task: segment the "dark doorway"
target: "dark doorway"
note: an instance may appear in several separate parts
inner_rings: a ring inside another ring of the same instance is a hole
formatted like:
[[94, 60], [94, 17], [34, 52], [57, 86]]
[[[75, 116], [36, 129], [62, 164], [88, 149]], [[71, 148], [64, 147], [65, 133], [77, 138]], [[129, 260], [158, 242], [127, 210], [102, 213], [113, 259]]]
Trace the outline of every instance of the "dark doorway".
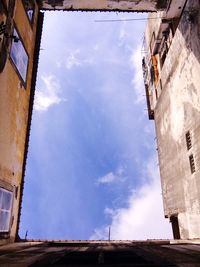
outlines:
[[172, 225], [172, 227], [173, 235], [174, 239], [180, 239], [180, 233], [178, 219], [177, 215], [174, 215], [170, 217], [170, 221]]

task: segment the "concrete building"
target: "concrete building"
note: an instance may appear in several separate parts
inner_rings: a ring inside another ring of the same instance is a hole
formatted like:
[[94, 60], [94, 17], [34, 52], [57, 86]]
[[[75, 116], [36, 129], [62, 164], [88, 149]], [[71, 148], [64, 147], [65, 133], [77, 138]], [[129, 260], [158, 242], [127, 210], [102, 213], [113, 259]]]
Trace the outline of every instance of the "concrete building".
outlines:
[[[198, 74], [199, 70], [199, 1], [165, 0], [76, 0], [57, 1], [51, 0], [45, 1], [27, 0], [1, 0], [0, 5], [0, 244], [18, 241], [18, 232], [27, 153], [34, 95], [43, 19], [43, 10], [123, 11], [147, 11], [152, 12], [161, 11], [155, 15], [151, 15], [146, 34], [146, 41], [145, 56], [143, 62], [149, 114], [150, 119], [155, 119], [158, 145], [165, 214], [172, 222], [175, 238], [196, 238], [200, 236], [199, 217], [199, 183], [198, 179], [199, 171], [199, 149], [200, 145], [198, 141], [199, 125], [199, 106], [200, 96], [198, 90], [199, 78]], [[23, 255], [22, 243], [17, 243], [12, 246], [10, 258], [16, 259]], [[6, 247], [2, 247], [0, 260], [8, 260]], [[30, 243], [25, 243], [25, 249], [31, 254]], [[49, 253], [54, 250], [50, 248]]]
[[175, 238], [188, 239], [198, 238], [200, 234], [200, 143], [199, 139], [200, 133], [200, 90], [199, 90], [200, 78], [200, 2], [195, 0], [190, 0], [185, 2], [185, 4], [180, 16], [172, 18], [163, 12], [151, 15], [147, 26], [143, 51], [144, 55], [142, 64], [147, 98], [147, 102], [149, 118], [155, 120], [158, 153], [161, 178], [164, 209], [165, 217], [169, 218], [172, 224], [173, 233]]
[[91, 1], [85, 0], [41, 0], [37, 2], [39, 2], [41, 9], [46, 10], [67, 10], [102, 11], [128, 11], [135, 12], [139, 11], [144, 12], [154, 12], [159, 10], [174, 9], [175, 13], [177, 8], [182, 5], [182, 1], [178, 0], [174, 1], [173, 7], [172, 9], [171, 1], [169, 0], [89, 0]]

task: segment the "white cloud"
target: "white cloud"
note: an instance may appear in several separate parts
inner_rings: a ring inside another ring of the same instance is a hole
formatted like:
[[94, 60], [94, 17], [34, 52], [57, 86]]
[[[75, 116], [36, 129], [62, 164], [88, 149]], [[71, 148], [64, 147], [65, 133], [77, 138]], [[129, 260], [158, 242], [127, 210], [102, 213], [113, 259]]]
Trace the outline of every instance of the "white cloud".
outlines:
[[58, 104], [62, 101], [66, 101], [67, 100], [61, 97], [60, 96], [61, 91], [60, 89], [60, 85], [58, 81], [55, 76], [51, 75], [47, 75], [41, 77], [42, 80], [44, 85], [40, 90], [36, 90], [35, 96], [34, 109], [37, 111], [47, 111], [49, 107], [53, 105]]
[[110, 208], [106, 207], [104, 210], [105, 215], [109, 216], [113, 216], [114, 214], [114, 210]]
[[80, 66], [84, 66], [86, 64], [93, 64], [94, 62], [94, 61], [93, 57], [89, 56], [85, 56], [85, 50], [82, 54], [80, 50], [81, 49], [76, 49], [73, 51], [66, 51], [67, 57], [64, 64], [67, 69], [69, 70], [73, 68], [74, 67]]
[[103, 176], [98, 178], [97, 183], [97, 185], [102, 184], [108, 184], [112, 183], [116, 181], [120, 182], [121, 180], [121, 182], [125, 181], [126, 177], [122, 175], [124, 174], [124, 168], [121, 166], [119, 166], [115, 172], [110, 172]]
[[119, 40], [121, 40], [121, 41], [126, 39], [126, 38], [128, 35], [127, 31], [125, 29], [123, 24], [123, 27], [120, 28], [119, 35]]
[[97, 184], [103, 184], [110, 183], [116, 180], [117, 178], [117, 176], [112, 173], [114, 172], [111, 172], [107, 174], [106, 175], [99, 178], [98, 177]]
[[141, 45], [140, 45], [135, 49], [133, 51], [130, 59], [131, 63], [131, 64], [134, 70], [134, 76], [132, 82], [136, 95], [136, 103], [144, 101], [145, 98], [144, 97], [145, 92], [144, 85], [142, 70], [142, 60]]
[[74, 50], [76, 51], [71, 51], [67, 57], [65, 65], [67, 69], [70, 69], [75, 66], [80, 66], [81, 64], [81, 62], [79, 58], [80, 52], [80, 50], [78, 49]]
[[[171, 232], [171, 227], [167, 219], [164, 219], [162, 202], [161, 195], [161, 190], [157, 168], [154, 163], [150, 161], [147, 166], [146, 174], [150, 180], [147, 184], [147, 181], [137, 192], [133, 191], [130, 195], [127, 202], [128, 206], [127, 208], [111, 209], [106, 207], [104, 211], [106, 215], [110, 215], [111, 219], [111, 238], [117, 240], [131, 240], [160, 239], [170, 238], [172, 237]], [[94, 233], [91, 237], [91, 239], [108, 239], [108, 230], [109, 226], [108, 225], [101, 228], [95, 229]]]
[[98, 51], [100, 49], [100, 45], [99, 44], [95, 44], [93, 48], [95, 50], [93, 51]]
[[116, 172], [118, 176], [119, 174], [119, 176], [123, 175], [124, 171], [124, 167], [120, 166], [119, 166]]
[[62, 66], [62, 62], [59, 60], [58, 59], [55, 63], [55, 64], [57, 68], [61, 68]]

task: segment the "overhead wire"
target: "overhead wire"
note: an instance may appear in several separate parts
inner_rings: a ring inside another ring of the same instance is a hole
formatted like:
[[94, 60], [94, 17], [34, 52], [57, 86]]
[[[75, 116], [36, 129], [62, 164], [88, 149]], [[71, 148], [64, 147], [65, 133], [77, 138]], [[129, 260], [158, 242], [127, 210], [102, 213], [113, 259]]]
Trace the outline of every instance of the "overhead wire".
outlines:
[[163, 17], [150, 18], [148, 17], [146, 18], [132, 18], [128, 19], [130, 18], [126, 19], [106, 19], [98, 20], [94, 20], [94, 22], [116, 22], [131, 21], [143, 21], [157, 19], [163, 19]]

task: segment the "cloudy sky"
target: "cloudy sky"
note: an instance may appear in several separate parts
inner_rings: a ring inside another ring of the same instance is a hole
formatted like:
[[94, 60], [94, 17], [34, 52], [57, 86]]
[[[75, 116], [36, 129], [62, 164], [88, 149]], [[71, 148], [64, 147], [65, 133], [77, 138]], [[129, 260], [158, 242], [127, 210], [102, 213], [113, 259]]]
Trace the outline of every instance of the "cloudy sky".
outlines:
[[46, 12], [45, 16], [36, 94], [35, 99], [25, 183], [20, 231], [21, 238], [28, 229], [28, 238], [55, 239], [108, 239], [108, 228], [111, 227], [111, 239], [132, 239], [165, 238], [171, 237], [171, 230], [168, 220], [164, 219], [158, 170], [158, 162], [156, 150], [154, 123], [148, 120], [141, 69], [141, 51], [145, 21], [96, 22], [96, 20], [133, 18], [138, 19], [147, 15], [136, 14], [67, 12]]

